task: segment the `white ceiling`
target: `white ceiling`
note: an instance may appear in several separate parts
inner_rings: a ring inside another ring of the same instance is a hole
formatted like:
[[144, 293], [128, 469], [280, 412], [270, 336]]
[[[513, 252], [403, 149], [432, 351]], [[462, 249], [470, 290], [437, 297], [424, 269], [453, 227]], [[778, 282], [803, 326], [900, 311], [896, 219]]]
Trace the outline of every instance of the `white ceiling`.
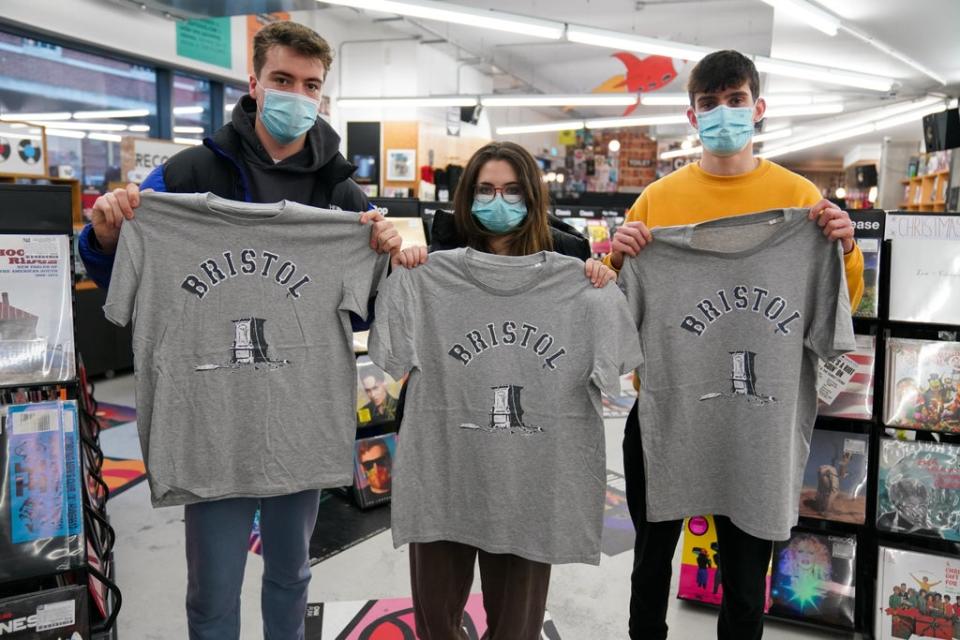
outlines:
[[[899, 82], [889, 95], [773, 76], [763, 79], [763, 92], [826, 92], [842, 94], [848, 112], [930, 92], [960, 96], [960, 0], [819, 0], [820, 4], [849, 24], [925, 64], [948, 79], [946, 88], [909, 66], [846, 33], [831, 37], [778, 12], [760, 0], [487, 0], [475, 0], [468, 6], [497, 10], [719, 48], [733, 48], [750, 53], [893, 77]], [[430, 21], [406, 19], [379, 23], [397, 32], [422, 35], [426, 40], [446, 39], [433, 44], [493, 75], [497, 92], [584, 93], [625, 70], [623, 64], [611, 56], [612, 51], [573, 43], [545, 41], [504, 33]], [[792, 162], [837, 159], [858, 143], [879, 142], [884, 135], [897, 139], [920, 139], [919, 123], [781, 157]], [[540, 109], [534, 118], [529, 109], [497, 110], [497, 124], [516, 124], [546, 118], [563, 119], [574, 115], [558, 109]], [[371, 23], [391, 16], [330, 6], [340, 19]], [[681, 92], [691, 64], [675, 59], [679, 77], [663, 90]], [[583, 117], [619, 115], [619, 109], [581, 108], [574, 114]], [[682, 126], [657, 132], [662, 136], [685, 133]], [[671, 107], [651, 111], [671, 112]]]

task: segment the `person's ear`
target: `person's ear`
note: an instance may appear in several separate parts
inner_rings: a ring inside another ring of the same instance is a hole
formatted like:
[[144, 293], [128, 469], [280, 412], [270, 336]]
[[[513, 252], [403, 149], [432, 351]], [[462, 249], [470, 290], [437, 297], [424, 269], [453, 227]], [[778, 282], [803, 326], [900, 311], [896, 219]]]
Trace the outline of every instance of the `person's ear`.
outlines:
[[692, 129], [698, 130], [698, 123], [696, 113], [693, 107], [688, 107], [686, 115], [688, 119], [689, 124], [694, 128]]
[[756, 101], [754, 109], [754, 122], [756, 123], [760, 122], [764, 118], [766, 110], [766, 103], [764, 98], [760, 97]]
[[254, 74], [250, 74], [248, 81], [248, 94], [256, 100], [256, 95], [255, 91], [258, 84], [257, 78]]

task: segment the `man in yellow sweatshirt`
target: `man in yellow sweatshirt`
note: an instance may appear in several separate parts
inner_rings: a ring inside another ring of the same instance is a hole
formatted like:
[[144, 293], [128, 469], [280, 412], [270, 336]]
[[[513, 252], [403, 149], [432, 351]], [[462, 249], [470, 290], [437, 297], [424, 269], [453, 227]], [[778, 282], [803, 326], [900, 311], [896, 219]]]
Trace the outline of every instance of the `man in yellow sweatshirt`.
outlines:
[[[828, 201], [810, 181], [778, 165], [753, 156], [752, 137], [756, 124], [762, 120], [767, 106], [759, 94], [759, 75], [753, 63], [739, 52], [729, 50], [712, 53], [700, 61], [692, 71], [687, 85], [691, 104], [687, 112], [690, 124], [698, 130], [703, 145], [702, 160], [684, 167], [647, 187], [627, 214], [626, 223], [616, 232], [606, 263], [619, 271], [625, 256], [637, 256], [652, 240], [651, 227], [690, 224], [753, 212], [792, 207], [810, 207], [810, 224], [819, 224], [827, 241], [841, 241], [852, 309], [856, 308], [863, 291], [863, 256], [854, 242], [854, 229], [847, 213]], [[637, 534], [634, 561], [630, 610], [630, 636], [632, 640], [666, 640], [666, 621], [673, 557], [684, 521], [650, 522], [646, 516], [647, 490], [636, 404], [627, 421], [623, 446], [628, 503]], [[714, 516], [724, 560], [722, 577], [723, 599], [718, 624], [719, 640], [758, 640], [762, 637], [766, 576], [773, 542], [750, 536], [722, 515]]]

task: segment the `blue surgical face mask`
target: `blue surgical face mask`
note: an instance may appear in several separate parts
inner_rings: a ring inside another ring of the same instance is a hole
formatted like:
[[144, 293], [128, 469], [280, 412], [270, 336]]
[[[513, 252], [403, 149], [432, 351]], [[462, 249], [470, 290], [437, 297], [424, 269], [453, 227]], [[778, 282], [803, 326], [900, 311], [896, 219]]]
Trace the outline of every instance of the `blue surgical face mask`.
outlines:
[[527, 216], [527, 209], [523, 202], [512, 204], [505, 202], [501, 195], [497, 194], [493, 200], [485, 203], [475, 200], [472, 206], [472, 214], [484, 228], [494, 233], [499, 234], [510, 232], [519, 226]]
[[697, 114], [697, 119], [699, 134], [704, 149], [718, 156], [728, 156], [733, 155], [745, 148], [752, 138], [754, 131], [753, 113], [754, 109], [750, 107], [736, 108], [731, 108], [724, 105], [720, 105], [711, 110]]
[[260, 114], [260, 119], [271, 136], [281, 144], [288, 144], [308, 131], [314, 124], [318, 115], [319, 102], [311, 99], [301, 94], [270, 89], [264, 89], [264, 99]]

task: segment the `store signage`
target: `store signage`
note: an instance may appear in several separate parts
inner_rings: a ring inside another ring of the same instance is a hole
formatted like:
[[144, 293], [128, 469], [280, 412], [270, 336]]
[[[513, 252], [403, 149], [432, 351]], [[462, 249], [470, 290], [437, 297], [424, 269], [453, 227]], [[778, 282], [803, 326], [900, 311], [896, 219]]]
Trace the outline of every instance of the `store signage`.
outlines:
[[172, 156], [182, 150], [188, 148], [188, 145], [179, 144], [165, 140], [127, 137], [121, 141], [121, 168], [124, 179], [129, 182], [140, 183], [157, 167], [161, 166]]
[[182, 21], [176, 23], [176, 55], [229, 69], [232, 68], [231, 32], [231, 17], [219, 17], [210, 19]]
[[886, 220], [885, 239], [894, 240], [901, 238], [944, 240], [960, 240], [960, 216], [922, 214], [918, 215], [902, 214], [888, 214]]

